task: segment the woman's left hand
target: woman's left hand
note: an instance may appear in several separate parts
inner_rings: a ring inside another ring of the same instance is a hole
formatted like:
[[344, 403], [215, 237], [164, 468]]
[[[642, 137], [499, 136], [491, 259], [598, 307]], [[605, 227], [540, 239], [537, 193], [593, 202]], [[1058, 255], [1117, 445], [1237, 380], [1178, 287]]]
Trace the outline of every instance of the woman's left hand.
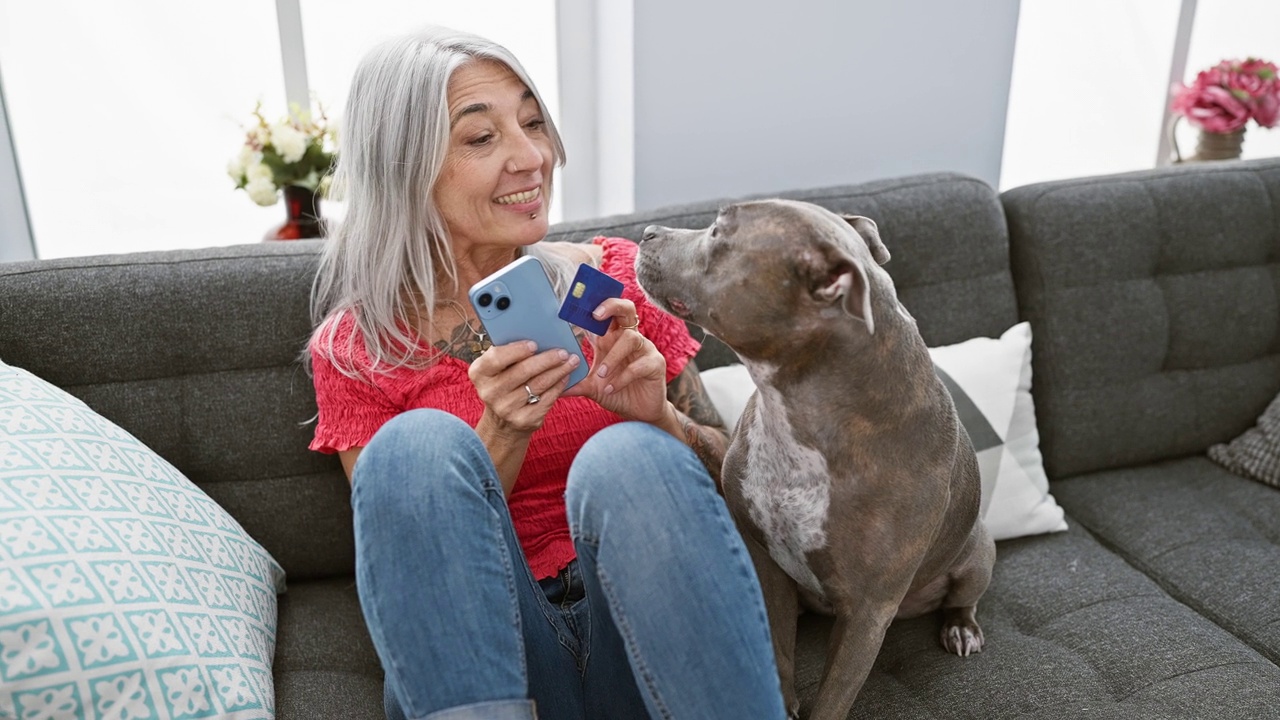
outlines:
[[655, 423], [663, 421], [668, 412], [666, 393], [666, 361], [654, 344], [637, 331], [638, 313], [632, 301], [621, 298], [612, 298], [603, 302], [593, 314], [599, 319], [613, 317], [610, 328], [595, 344], [594, 364], [587, 378], [565, 392], [565, 396], [589, 396], [602, 407], [627, 419]]

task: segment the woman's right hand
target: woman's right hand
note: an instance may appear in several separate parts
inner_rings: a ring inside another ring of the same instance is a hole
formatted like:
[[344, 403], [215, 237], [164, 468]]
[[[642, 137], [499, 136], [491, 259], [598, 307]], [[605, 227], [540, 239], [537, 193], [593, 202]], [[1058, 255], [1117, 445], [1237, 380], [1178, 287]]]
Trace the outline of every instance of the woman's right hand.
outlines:
[[[500, 433], [530, 434], [541, 426], [547, 413], [564, 390], [569, 375], [580, 361], [578, 357], [558, 348], [538, 353], [534, 343], [529, 340], [490, 347], [469, 366], [469, 377], [485, 406], [485, 413], [480, 422], [488, 422]], [[531, 393], [539, 398], [536, 403], [529, 403]]]

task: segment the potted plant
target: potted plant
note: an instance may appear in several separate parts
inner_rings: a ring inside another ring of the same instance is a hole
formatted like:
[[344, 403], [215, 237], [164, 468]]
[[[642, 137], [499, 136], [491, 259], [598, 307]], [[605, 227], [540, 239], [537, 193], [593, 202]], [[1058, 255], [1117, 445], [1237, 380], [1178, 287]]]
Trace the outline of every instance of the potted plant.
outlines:
[[274, 124], [267, 122], [259, 102], [252, 114], [253, 120], [246, 129], [246, 139], [238, 154], [229, 162], [227, 170], [237, 189], [243, 189], [256, 204], [263, 206], [274, 205], [282, 194], [285, 199], [287, 218], [283, 224], [267, 233], [266, 239], [297, 239], [323, 236], [325, 230], [320, 211], [320, 199], [328, 188], [337, 147], [337, 126], [325, 114], [322, 107], [315, 116], [292, 103], [291, 113]]
[[[1247, 122], [1252, 120], [1262, 128], [1273, 128], [1280, 122], [1280, 81], [1275, 63], [1251, 57], [1244, 60], [1226, 60], [1198, 73], [1193, 83], [1176, 85], [1171, 108], [1176, 118], [1184, 118], [1200, 131], [1196, 154], [1186, 160], [1216, 160], [1240, 157]], [[1173, 144], [1177, 163], [1183, 161], [1175, 140]]]

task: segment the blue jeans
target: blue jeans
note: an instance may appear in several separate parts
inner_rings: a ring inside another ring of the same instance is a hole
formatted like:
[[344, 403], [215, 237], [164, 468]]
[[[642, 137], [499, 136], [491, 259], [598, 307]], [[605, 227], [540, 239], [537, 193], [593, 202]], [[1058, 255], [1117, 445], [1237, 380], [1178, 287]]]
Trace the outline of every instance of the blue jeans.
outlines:
[[387, 718], [580, 720], [646, 718], [768, 720], [785, 718], [761, 590], [748, 554], [708, 474], [690, 449], [659, 429], [643, 423], [623, 423], [602, 430], [583, 447], [572, 464], [566, 494], [567, 513], [578, 559], [556, 577], [535, 581], [516, 538], [500, 484], [487, 451], [472, 429], [454, 416], [434, 410], [414, 410], [390, 420], [362, 451], [354, 471], [352, 496], [358, 591], [364, 616], [385, 672]]

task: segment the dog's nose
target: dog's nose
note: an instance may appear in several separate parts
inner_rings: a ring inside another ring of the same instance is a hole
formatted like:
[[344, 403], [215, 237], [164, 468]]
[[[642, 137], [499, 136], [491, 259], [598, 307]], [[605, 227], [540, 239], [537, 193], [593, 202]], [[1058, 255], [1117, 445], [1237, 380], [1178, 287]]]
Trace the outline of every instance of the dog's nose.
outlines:
[[656, 225], [651, 225], [646, 227], [642, 234], [641, 243], [656, 238], [661, 227]]

